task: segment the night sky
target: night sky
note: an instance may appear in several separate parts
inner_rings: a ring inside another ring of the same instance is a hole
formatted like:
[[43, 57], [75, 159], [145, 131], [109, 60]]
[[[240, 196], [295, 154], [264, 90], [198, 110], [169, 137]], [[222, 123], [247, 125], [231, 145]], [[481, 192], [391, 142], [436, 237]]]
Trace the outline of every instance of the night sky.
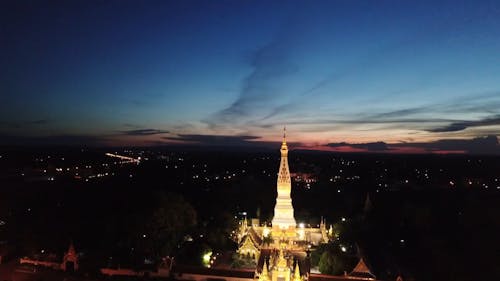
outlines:
[[0, 13], [0, 144], [156, 145], [171, 143], [213, 145], [248, 145], [278, 141], [285, 123], [290, 141], [297, 147], [345, 151], [500, 153], [497, 137], [500, 133], [500, 1], [242, 1], [16, 1], [3, 2]]

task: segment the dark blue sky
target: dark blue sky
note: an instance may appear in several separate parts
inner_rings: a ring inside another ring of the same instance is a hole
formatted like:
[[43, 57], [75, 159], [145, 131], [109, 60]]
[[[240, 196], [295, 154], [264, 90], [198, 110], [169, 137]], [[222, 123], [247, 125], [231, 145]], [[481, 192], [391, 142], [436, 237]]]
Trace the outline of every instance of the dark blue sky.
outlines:
[[[164, 142], [213, 142], [227, 139], [243, 143], [278, 140], [282, 124], [287, 124], [292, 139], [304, 145], [348, 149], [370, 149], [358, 145], [382, 142], [394, 150], [407, 146], [416, 151], [439, 151], [448, 149], [424, 147], [446, 140], [465, 144], [449, 151], [472, 151], [466, 144], [479, 140], [493, 140], [500, 132], [500, 1], [171, 1], [123, 1], [10, 1], [0, 10], [0, 92], [0, 133], [5, 143], [23, 140], [27, 142], [55, 142], [119, 144], [158, 144]], [[493, 144], [489, 153], [498, 152], [498, 144]], [[215, 139], [204, 136], [224, 136]]]

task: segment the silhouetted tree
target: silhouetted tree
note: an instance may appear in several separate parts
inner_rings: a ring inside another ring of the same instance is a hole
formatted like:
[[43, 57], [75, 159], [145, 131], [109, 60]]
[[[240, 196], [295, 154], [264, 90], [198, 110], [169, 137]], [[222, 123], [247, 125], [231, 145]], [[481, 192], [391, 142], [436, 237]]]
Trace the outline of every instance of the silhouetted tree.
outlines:
[[125, 229], [128, 233], [126, 238], [128, 242], [123, 244], [134, 249], [134, 252], [139, 255], [144, 255], [155, 259], [172, 254], [179, 244], [184, 236], [196, 225], [196, 212], [192, 206], [181, 196], [177, 194], [160, 192], [161, 193], [153, 193], [153, 198], [149, 198], [149, 206], [145, 206], [134, 215], [130, 215], [131, 219], [129, 226]]

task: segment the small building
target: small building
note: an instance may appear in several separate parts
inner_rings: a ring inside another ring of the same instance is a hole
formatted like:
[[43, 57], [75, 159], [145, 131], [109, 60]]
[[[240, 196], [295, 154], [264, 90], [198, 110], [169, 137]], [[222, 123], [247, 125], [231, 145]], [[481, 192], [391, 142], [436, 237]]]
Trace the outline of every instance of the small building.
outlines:
[[78, 270], [79, 263], [78, 262], [78, 255], [74, 247], [73, 243], [71, 243], [68, 250], [64, 255], [63, 259], [61, 262], [51, 259], [39, 259], [41, 258], [33, 259], [28, 257], [20, 258], [19, 263], [22, 264], [29, 264], [37, 266], [42, 266], [50, 268], [57, 270], [68, 271], [74, 271]]
[[376, 277], [371, 271], [364, 261], [363, 258], [360, 258], [359, 262], [348, 276], [365, 280], [376, 280]]

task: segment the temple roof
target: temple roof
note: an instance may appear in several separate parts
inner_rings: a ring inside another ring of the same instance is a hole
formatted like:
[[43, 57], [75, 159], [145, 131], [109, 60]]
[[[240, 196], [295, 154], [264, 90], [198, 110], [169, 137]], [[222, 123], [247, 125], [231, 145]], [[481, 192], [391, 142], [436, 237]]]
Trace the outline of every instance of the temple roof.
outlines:
[[258, 243], [257, 245], [253, 239], [252, 239], [251, 235], [248, 235], [248, 234], [244, 236], [239, 246], [240, 249], [244, 248], [248, 248], [248, 247], [252, 248], [257, 251], [259, 251]]
[[73, 243], [71, 242], [70, 244], [67, 252], [66, 255], [69, 255], [76, 256], [76, 251]]
[[262, 239], [259, 235], [255, 230], [253, 227], [251, 227], [248, 232], [248, 233], [250, 236], [255, 245], [259, 246], [260, 245], [263, 243]]
[[358, 263], [349, 275], [350, 276], [366, 278], [369, 278], [376, 279], [375, 275], [373, 274], [364, 261], [361, 257]]

